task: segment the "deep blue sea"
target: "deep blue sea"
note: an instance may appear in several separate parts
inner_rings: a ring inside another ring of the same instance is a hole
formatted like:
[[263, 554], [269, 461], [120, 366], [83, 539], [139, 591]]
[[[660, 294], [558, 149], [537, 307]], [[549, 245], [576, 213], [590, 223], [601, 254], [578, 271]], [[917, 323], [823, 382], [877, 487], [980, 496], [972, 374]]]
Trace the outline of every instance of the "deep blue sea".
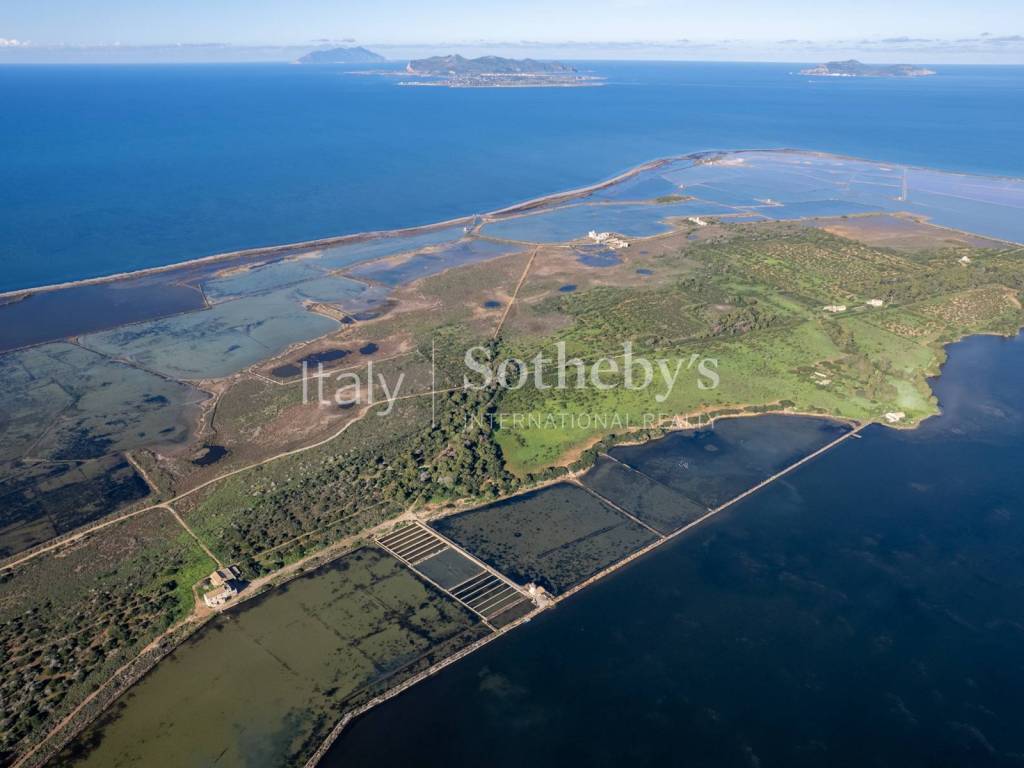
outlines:
[[352, 75], [338, 68], [283, 65], [59, 66], [2, 66], [0, 79], [0, 291], [171, 263], [223, 251], [377, 229], [416, 225], [495, 208], [535, 196], [597, 181], [652, 158], [704, 149], [786, 146], [991, 174], [1024, 175], [1024, 149], [1020, 141], [1020, 115], [1024, 114], [1024, 67], [938, 67], [940, 75], [920, 80], [812, 79], [795, 75], [796, 64], [624, 63], [591, 62], [579, 66], [609, 78], [604, 88], [485, 90], [400, 87], [390, 78]]

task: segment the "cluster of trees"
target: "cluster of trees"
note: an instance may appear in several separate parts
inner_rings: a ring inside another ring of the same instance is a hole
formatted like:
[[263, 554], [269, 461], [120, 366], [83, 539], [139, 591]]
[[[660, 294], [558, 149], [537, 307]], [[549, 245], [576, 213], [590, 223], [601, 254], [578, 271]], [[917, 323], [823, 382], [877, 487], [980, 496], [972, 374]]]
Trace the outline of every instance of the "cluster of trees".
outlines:
[[512, 493], [521, 482], [506, 469], [501, 450], [493, 435], [496, 425], [491, 418], [503, 391], [496, 388], [480, 391], [458, 391], [438, 396], [434, 421], [419, 428], [397, 430], [392, 436], [337, 452], [316, 463], [301, 465], [287, 477], [272, 480], [258, 474], [230, 515], [230, 525], [220, 533], [220, 545], [230, 559], [242, 562], [251, 573], [261, 573], [280, 564], [280, 558], [260, 561], [259, 553], [282, 546], [291, 540], [350, 517], [349, 525], [331, 528], [334, 538], [355, 532], [408, 507], [465, 498], [488, 499]]
[[712, 336], [731, 335], [738, 335], [757, 330], [767, 329], [776, 326], [780, 319], [778, 313], [760, 306], [754, 299], [750, 299], [716, 317], [708, 334]]
[[37, 737], [53, 724], [67, 706], [67, 702], [78, 699], [98, 686], [113, 669], [171, 624], [180, 612], [174, 578], [168, 577], [156, 583], [152, 591], [96, 587], [78, 599], [71, 610], [61, 599], [47, 600], [7, 619], [0, 627], [0, 763], [5, 763], [17, 754], [20, 742]]

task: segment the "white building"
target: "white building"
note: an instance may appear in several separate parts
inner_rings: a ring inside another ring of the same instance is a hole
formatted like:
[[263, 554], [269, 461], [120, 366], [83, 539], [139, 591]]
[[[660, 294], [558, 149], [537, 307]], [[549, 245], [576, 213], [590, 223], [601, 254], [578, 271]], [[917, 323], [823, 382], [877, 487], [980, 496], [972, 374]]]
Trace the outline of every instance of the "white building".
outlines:
[[221, 585], [203, 594], [204, 601], [209, 608], [217, 608], [225, 604], [237, 595], [238, 591], [231, 583]]

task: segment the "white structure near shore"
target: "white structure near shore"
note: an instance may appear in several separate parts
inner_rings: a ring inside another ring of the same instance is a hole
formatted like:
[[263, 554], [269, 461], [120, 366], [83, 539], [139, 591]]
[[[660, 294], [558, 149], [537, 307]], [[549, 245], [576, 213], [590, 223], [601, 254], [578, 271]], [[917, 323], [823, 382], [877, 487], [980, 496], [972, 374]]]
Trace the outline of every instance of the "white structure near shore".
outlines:
[[629, 248], [629, 243], [625, 240], [609, 232], [599, 232], [592, 230], [588, 234], [589, 239], [596, 243], [605, 245], [614, 250]]

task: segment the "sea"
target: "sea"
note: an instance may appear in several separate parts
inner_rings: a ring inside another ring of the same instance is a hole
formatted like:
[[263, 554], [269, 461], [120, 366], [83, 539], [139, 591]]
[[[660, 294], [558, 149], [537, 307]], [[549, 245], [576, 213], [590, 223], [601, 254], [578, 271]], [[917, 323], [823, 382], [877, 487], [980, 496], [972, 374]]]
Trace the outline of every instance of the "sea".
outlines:
[[221, 252], [365, 231], [412, 226], [495, 209], [536, 196], [594, 183], [650, 159], [708, 149], [792, 147], [968, 172], [1024, 176], [1024, 149], [1020, 141], [1020, 115], [1024, 113], [1024, 67], [937, 66], [938, 76], [919, 79], [810, 78], [797, 74], [800, 64], [578, 62], [578, 69], [607, 78], [605, 86], [568, 89], [457, 89], [399, 86], [397, 77], [360, 75], [346, 68], [273, 64], [59, 66], [0, 65], [0, 292], [165, 265]]
[[[1024, 754], [1024, 559], [1024, 477], [1022, 473], [1024, 338], [973, 337], [952, 346], [943, 375], [932, 382], [944, 413], [907, 432], [874, 426], [713, 519], [354, 721], [326, 756], [326, 766], [786, 766], [1018, 766]], [[579, 68], [608, 77], [606, 86], [580, 89], [466, 90], [398, 87], [393, 78], [358, 75], [336, 68], [281, 65], [0, 67], [0, 291], [163, 265], [223, 251], [446, 219], [597, 181], [652, 158], [708, 149], [794, 147], [973, 173], [1023, 176], [1024, 67], [937, 67], [939, 76], [914, 80], [812, 79], [795, 74], [799, 64], [583, 63]]]

